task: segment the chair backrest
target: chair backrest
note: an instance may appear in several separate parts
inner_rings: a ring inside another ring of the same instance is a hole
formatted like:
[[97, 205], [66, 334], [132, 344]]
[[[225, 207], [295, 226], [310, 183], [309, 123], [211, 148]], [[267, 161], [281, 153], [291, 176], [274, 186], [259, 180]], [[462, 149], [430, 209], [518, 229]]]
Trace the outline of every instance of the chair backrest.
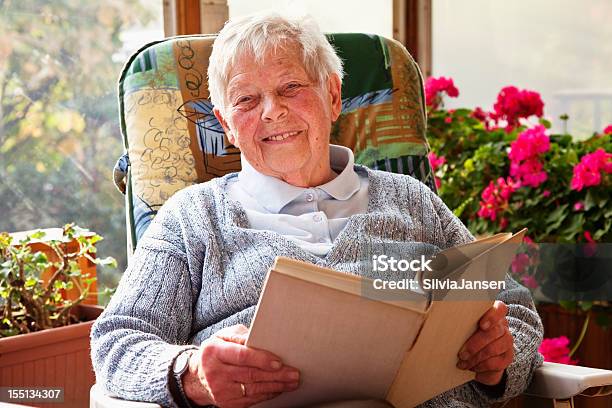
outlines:
[[[240, 170], [240, 151], [229, 143], [220, 125], [213, 114], [205, 74], [215, 35], [176, 36], [148, 44], [135, 53], [125, 65], [119, 80], [120, 121], [126, 153], [117, 162], [114, 175], [115, 183], [126, 195], [129, 252], [133, 249], [159, 208], [175, 192], [187, 186]], [[372, 168], [412, 175], [436, 191], [427, 155], [429, 148], [425, 137], [426, 125], [422, 77], [417, 64], [402, 45], [396, 41], [374, 35], [358, 34], [329, 34], [328, 38], [344, 62], [346, 74], [342, 87], [342, 114], [332, 129], [331, 143], [347, 146], [354, 151], [356, 162]]]

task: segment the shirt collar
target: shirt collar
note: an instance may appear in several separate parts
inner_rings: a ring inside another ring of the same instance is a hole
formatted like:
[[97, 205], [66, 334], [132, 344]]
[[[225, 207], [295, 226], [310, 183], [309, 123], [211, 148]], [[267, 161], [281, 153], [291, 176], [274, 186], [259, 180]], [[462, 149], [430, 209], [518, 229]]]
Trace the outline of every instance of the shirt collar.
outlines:
[[[272, 213], [278, 214], [282, 208], [309, 189], [291, 185], [278, 178], [262, 174], [250, 165], [246, 159], [241, 155], [241, 161], [242, 169], [238, 175], [240, 187], [253, 197], [265, 208]], [[339, 173], [336, 178], [320, 186], [313, 188], [319, 188], [337, 200], [347, 200], [360, 189], [360, 180], [354, 169], [354, 156], [352, 151], [344, 146], [330, 145], [330, 164], [333, 170]]]

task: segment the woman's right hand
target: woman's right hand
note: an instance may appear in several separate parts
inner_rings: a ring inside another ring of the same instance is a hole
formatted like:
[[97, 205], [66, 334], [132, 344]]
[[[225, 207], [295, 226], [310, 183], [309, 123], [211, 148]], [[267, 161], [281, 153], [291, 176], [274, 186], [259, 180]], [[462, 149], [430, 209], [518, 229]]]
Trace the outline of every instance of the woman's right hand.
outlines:
[[299, 384], [299, 372], [295, 368], [283, 365], [282, 361], [275, 355], [267, 351], [250, 348], [245, 346], [249, 329], [243, 325], [236, 325], [221, 330], [202, 343], [199, 349], [190, 356], [189, 369], [182, 378], [183, 387], [188, 398], [197, 405], [215, 405], [221, 408], [244, 408], [275, 397], [283, 392], [296, 390]]

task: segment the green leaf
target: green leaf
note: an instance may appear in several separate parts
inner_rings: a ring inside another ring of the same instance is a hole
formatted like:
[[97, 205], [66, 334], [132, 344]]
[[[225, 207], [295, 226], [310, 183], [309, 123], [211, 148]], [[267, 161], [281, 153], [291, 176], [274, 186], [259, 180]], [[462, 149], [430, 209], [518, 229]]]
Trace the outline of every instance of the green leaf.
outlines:
[[29, 235], [31, 239], [42, 239], [46, 234], [44, 231], [40, 230], [37, 231]]
[[576, 301], [566, 301], [560, 300], [562, 301], [559, 301], [560, 306], [568, 310], [575, 310], [577, 305]]
[[469, 197], [469, 198], [463, 201], [457, 208], [453, 210], [453, 214], [457, 217], [461, 217], [462, 214], [465, 209], [474, 199], [473, 197]]
[[587, 211], [594, 207], [596, 204], [596, 200], [593, 193], [592, 189], [588, 189], [586, 195], [584, 202], [585, 210]]
[[117, 266], [117, 262], [114, 258], [109, 256], [110, 257], [102, 258], [97, 258], [94, 260], [96, 264], [101, 265], [108, 266], [112, 268], [116, 268]]
[[[569, 225], [561, 230], [560, 233], [562, 235], [569, 241], [573, 240], [575, 235], [581, 232], [584, 226], [585, 221], [585, 217], [583, 213], [581, 213], [573, 216]], [[551, 232], [547, 230], [547, 235]]]
[[26, 280], [25, 285], [26, 288], [31, 288], [35, 286], [39, 281], [39, 280], [33, 277], [31, 277]]
[[597, 324], [604, 329], [609, 329], [612, 325], [612, 319], [610, 314], [608, 313], [601, 313], [597, 314], [596, 319], [595, 319]]
[[564, 205], [559, 205], [556, 209], [551, 212], [546, 219], [546, 223], [548, 224], [552, 222], [555, 222], [561, 217], [568, 206], [568, 204], [562, 204]]
[[89, 243], [92, 244], [92, 245], [97, 243], [98, 242], [103, 240], [103, 236], [102, 238], [101, 236], [96, 234], [91, 237], [88, 238]]
[[581, 310], [586, 311], [590, 310], [593, 306], [593, 302], [591, 301], [582, 301], [578, 302], [579, 305]]
[[545, 232], [546, 235], [549, 235], [558, 229], [568, 214], [565, 211], [568, 205], [564, 204], [565, 205], [561, 205], [551, 212], [545, 221], [547, 226]]
[[43, 252], [37, 252], [33, 254], [32, 258], [32, 262], [37, 263], [47, 263], [48, 259], [46, 254]]
[[552, 127], [552, 123], [548, 120], [543, 118], [540, 118], [539, 123], [544, 126], [546, 129], [550, 129]]

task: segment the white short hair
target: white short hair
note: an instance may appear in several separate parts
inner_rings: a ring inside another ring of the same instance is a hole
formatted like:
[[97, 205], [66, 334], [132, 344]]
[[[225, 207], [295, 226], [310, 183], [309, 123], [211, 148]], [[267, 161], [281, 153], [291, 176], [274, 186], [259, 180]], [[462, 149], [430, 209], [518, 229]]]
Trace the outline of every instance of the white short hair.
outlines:
[[208, 83], [211, 102], [222, 110], [225, 103], [225, 90], [229, 82], [229, 74], [236, 61], [245, 53], [253, 55], [257, 63], [261, 63], [266, 52], [275, 51], [279, 47], [295, 44], [301, 48], [303, 66], [307, 74], [319, 85], [324, 84], [330, 76], [335, 73], [342, 81], [343, 75], [342, 62], [314, 20], [310, 16], [288, 17], [272, 12], [263, 12], [228, 21], [218, 35], [214, 43], [208, 66]]

